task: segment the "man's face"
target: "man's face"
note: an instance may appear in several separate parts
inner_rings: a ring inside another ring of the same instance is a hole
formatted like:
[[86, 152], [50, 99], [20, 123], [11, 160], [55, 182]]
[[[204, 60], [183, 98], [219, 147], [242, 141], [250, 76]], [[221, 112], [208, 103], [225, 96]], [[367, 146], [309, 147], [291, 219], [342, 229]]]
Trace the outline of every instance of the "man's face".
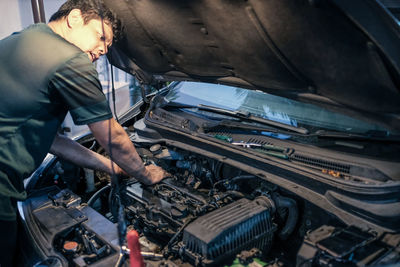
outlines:
[[78, 47], [88, 55], [89, 59], [93, 62], [97, 60], [100, 56], [105, 54], [108, 52], [108, 48], [111, 46], [113, 38], [113, 34], [111, 25], [105, 19], [103, 22], [99, 19], [92, 19], [85, 24], [79, 9], [72, 10], [67, 18], [68, 28], [69, 28], [68, 41], [72, 43]]

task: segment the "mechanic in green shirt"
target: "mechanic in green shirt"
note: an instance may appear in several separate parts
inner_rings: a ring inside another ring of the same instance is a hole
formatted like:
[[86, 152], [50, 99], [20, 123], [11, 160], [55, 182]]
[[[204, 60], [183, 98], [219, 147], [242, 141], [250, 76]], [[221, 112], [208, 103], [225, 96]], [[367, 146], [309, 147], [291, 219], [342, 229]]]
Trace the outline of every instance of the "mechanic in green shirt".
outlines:
[[[51, 18], [48, 24], [35, 24], [0, 41], [0, 216], [0, 266], [12, 266], [12, 258], [16, 247], [17, 233], [16, 212], [15, 208], [17, 200], [23, 200], [27, 197], [23, 185], [23, 179], [28, 177], [40, 164], [48, 152], [80, 166], [112, 173], [112, 163], [116, 173], [132, 176], [146, 184], [158, 183], [167, 174], [160, 168], [154, 165], [145, 166], [125, 131], [113, 118], [101, 86], [96, 69], [92, 63], [107, 52], [119, 28], [119, 22], [107, 8], [98, 0], [67, 0]], [[111, 146], [114, 162], [56, 133], [69, 110], [77, 125], [87, 124], [98, 142], [108, 153]], [[111, 130], [111, 140], [108, 139]]]

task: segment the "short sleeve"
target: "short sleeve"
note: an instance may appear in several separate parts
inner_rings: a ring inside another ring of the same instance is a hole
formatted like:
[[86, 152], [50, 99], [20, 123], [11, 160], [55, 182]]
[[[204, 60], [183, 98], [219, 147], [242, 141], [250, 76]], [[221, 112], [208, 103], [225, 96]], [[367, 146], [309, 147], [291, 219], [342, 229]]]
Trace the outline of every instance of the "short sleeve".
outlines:
[[57, 96], [57, 101], [60, 101], [70, 112], [74, 122], [77, 125], [81, 125], [88, 124], [112, 118], [112, 114], [105, 96], [102, 90], [101, 84], [98, 78], [98, 74], [94, 66], [89, 60], [86, 54], [83, 53], [71, 59], [58, 68], [52, 77], [49, 82], [49, 90], [51, 90], [51, 94]]

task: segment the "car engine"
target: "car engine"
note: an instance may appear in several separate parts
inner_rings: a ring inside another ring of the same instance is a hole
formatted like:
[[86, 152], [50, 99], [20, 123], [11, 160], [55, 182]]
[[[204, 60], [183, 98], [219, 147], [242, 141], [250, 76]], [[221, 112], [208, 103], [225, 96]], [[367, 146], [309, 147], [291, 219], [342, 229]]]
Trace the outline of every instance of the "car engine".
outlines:
[[[276, 210], [276, 202], [268, 194], [255, 193], [258, 185], [259, 192], [266, 192], [259, 187], [259, 182], [255, 176], [247, 175], [239, 175], [229, 180], [217, 180], [216, 168], [217, 164], [201, 157], [182, 153], [157, 145], [152, 145], [147, 152], [143, 149], [139, 150], [142, 155], [148, 155], [143, 159], [148, 163], [152, 162], [162, 166], [171, 173], [171, 177], [165, 179], [160, 183], [153, 186], [145, 186], [138, 182], [128, 181], [125, 185], [121, 194], [128, 225], [143, 234], [142, 243], [149, 244], [147, 249], [155, 253], [161, 252], [179, 257], [195, 265], [215, 265], [227, 259], [233, 257], [241, 251], [256, 248], [261, 251], [265, 251], [271, 246], [274, 234], [277, 228], [273, 221], [274, 214]], [[243, 194], [240, 187], [244, 184], [255, 186], [250, 194]], [[111, 210], [114, 218], [118, 216], [116, 208]], [[111, 200], [111, 207], [116, 201]], [[157, 240], [154, 244], [149, 240]], [[296, 212], [290, 216], [297, 216]]]
[[182, 191], [177, 187], [166, 181], [150, 191], [142, 188], [141, 184], [137, 183], [131, 185], [127, 188], [129, 200], [126, 204], [127, 216], [132, 219], [132, 224], [135, 229], [142, 229], [143, 233], [160, 240], [165, 240], [167, 251], [178, 254], [193, 263], [202, 263], [206, 265], [218, 263], [227, 257], [231, 257], [243, 250], [249, 250], [254, 247], [263, 250], [267, 249], [271, 244], [275, 228], [272, 222], [273, 204], [269, 198], [261, 196], [251, 201], [245, 198], [224, 200], [231, 196], [225, 195], [218, 199], [214, 196], [211, 204], [207, 203], [206, 198]]
[[[136, 148], [145, 164], [155, 164], [165, 169], [170, 175], [158, 184], [147, 186], [133, 179], [120, 178], [119, 191], [109, 183], [109, 177], [102, 173], [80, 169], [55, 159], [41, 175], [35, 184], [42, 189], [31, 189], [32, 195], [23, 207], [25, 214], [30, 214], [30, 232], [36, 232], [34, 239], [41, 244], [42, 252], [50, 259], [66, 266], [109, 266], [120, 260], [119, 231], [117, 224], [121, 218], [128, 231], [133, 229], [139, 232], [141, 249], [148, 266], [192, 266], [222, 266], [236, 263], [245, 265], [254, 262], [267, 266], [281, 266], [285, 260], [283, 254], [275, 247], [295, 245], [301, 248], [298, 253], [294, 252], [286, 262], [293, 261], [293, 257], [297, 257], [298, 261], [308, 264], [324, 257], [328, 265], [335, 259], [321, 244], [333, 251], [338, 259], [367, 245], [377, 241], [376, 235], [348, 229], [344, 230], [338, 225], [323, 228], [324, 234], [322, 238], [319, 231], [304, 230], [307, 224], [312, 224], [306, 215], [300, 215], [300, 210], [311, 210], [302, 201], [264, 180], [234, 167], [200, 155], [180, 149], [159, 144]], [[338, 253], [332, 242], [336, 241], [335, 233], [344, 231], [355, 241], [347, 241], [346, 248]], [[379, 251], [379, 256], [387, 259], [390, 249], [381, 252], [376, 245], [372, 248]], [[368, 257], [367, 252], [359, 252], [360, 261]], [[318, 218], [313, 215], [312, 221], [325, 218]], [[319, 213], [320, 217], [325, 217], [324, 213]], [[309, 236], [305, 235], [305, 231], [309, 232]]]

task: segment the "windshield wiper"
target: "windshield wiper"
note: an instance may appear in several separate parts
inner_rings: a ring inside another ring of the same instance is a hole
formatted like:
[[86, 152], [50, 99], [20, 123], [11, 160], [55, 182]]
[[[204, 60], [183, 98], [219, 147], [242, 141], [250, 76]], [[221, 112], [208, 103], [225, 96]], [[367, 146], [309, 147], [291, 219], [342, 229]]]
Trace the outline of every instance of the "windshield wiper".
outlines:
[[219, 114], [224, 115], [230, 116], [244, 120], [254, 122], [286, 130], [306, 135], [309, 133], [308, 129], [302, 127], [298, 127], [286, 124], [272, 120], [252, 115], [250, 112], [244, 111], [234, 111], [230, 110], [201, 104], [197, 105], [187, 105], [170, 102], [166, 105], [169, 107], [180, 108], [185, 108], [189, 109], [194, 108], [201, 110], [208, 111]]
[[370, 132], [362, 133], [351, 133], [335, 131], [319, 130], [314, 133], [310, 134], [310, 135], [323, 138], [346, 139], [350, 139], [364, 141], [400, 141], [400, 136], [396, 135], [392, 135], [378, 134], [377, 132], [373, 132], [369, 133]]

